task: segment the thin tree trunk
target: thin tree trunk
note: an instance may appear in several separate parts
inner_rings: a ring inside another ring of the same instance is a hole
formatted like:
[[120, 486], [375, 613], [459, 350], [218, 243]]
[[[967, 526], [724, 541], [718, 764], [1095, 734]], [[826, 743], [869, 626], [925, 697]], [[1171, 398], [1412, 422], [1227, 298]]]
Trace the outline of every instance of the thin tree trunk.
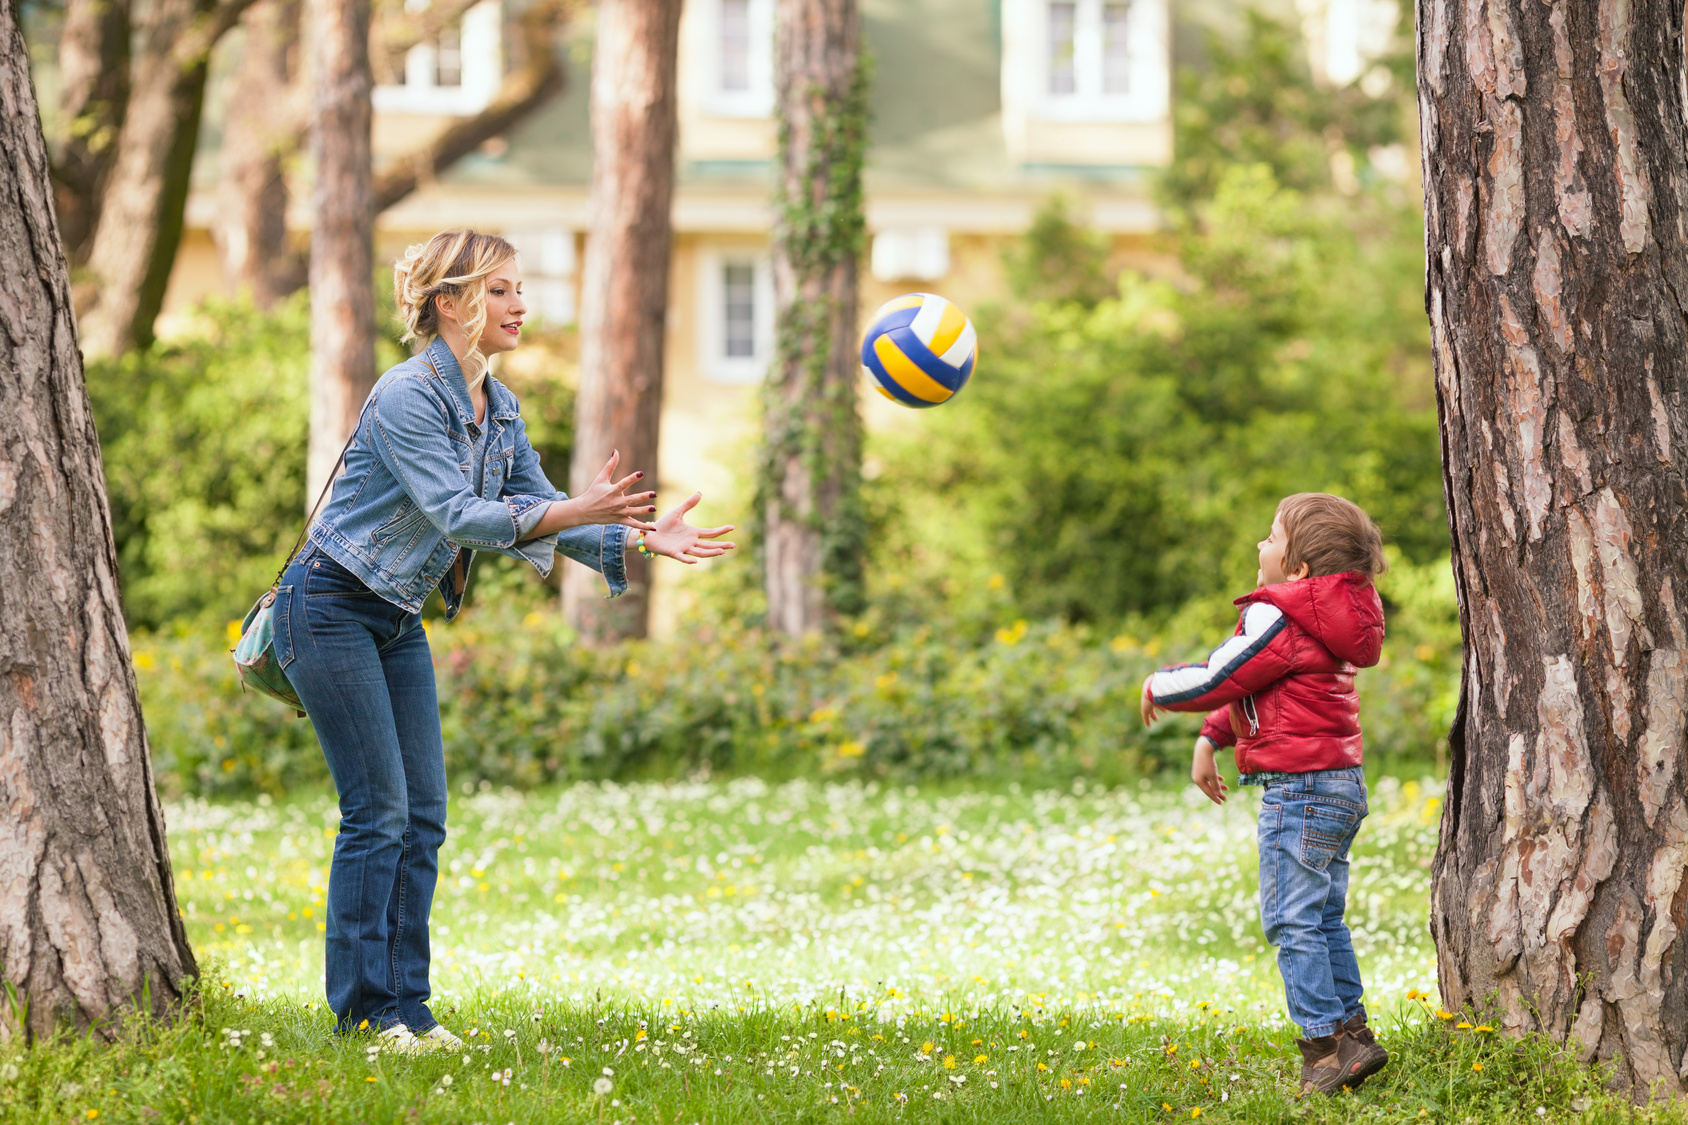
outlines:
[[54, 157], [55, 198], [68, 258], [78, 266], [86, 260], [107, 177], [115, 156], [129, 97], [131, 38], [130, 6], [128, 0], [69, 0], [59, 44], [60, 112], [64, 124]]
[[[671, 211], [677, 119], [676, 76], [680, 0], [601, 0], [598, 6], [591, 95], [593, 158], [589, 231], [582, 280], [580, 384], [571, 475], [573, 490], [581, 492], [615, 449], [621, 451], [620, 473], [640, 468], [655, 476], [657, 462], [671, 237]], [[649, 571], [643, 560], [629, 559], [630, 590], [620, 599], [604, 600], [596, 576], [575, 565], [566, 568], [563, 585], [566, 616], [586, 637], [598, 641], [646, 635]]]
[[307, 505], [322, 489], [375, 381], [375, 303], [373, 270], [372, 79], [369, 55], [370, 0], [309, 0], [314, 91], [311, 148], [316, 170], [309, 274], [312, 302], [311, 426], [307, 465]]
[[133, 69], [134, 80], [115, 158], [101, 204], [88, 260], [88, 282], [79, 319], [84, 351], [90, 355], [114, 355], [149, 344], [179, 243], [211, 49], [252, 0], [155, 0]]
[[1451, 772], [1435, 872], [1432, 921], [1444, 1004], [1451, 1009], [1496, 997], [1506, 1027], [1566, 1040], [1584, 1059], [1610, 1060], [1635, 1094], [1681, 1091], [1688, 1031], [1688, 944], [1681, 939], [1688, 899], [1688, 817], [1682, 765], [1688, 692], [1688, 497], [1682, 465], [1688, 450], [1688, 230], [1688, 172], [1682, 4], [1655, 0], [1598, 1], [1418, 0], [1419, 80], [1427, 212], [1427, 279], [1457, 586], [1467, 657], [1460, 705], [1450, 736]]
[[862, 433], [857, 400], [857, 271], [863, 236], [861, 168], [865, 139], [865, 83], [860, 60], [857, 0], [780, 0], [776, 16], [776, 94], [780, 124], [780, 176], [772, 258], [778, 325], [778, 353], [765, 390], [761, 538], [770, 624], [790, 637], [825, 627], [834, 613], [859, 611], [864, 527], [859, 499]]
[[98, 445], [82, 376], [67, 270], [52, 206], [47, 156], [14, 0], [0, 0], [0, 253], [12, 267], [0, 273], [0, 396], [9, 406], [0, 415], [0, 711], [0, 803], [7, 811], [0, 848], [0, 972], [27, 1004], [0, 1004], [0, 1038], [48, 1036], [60, 1023], [112, 1033], [117, 1016], [146, 998], [154, 1015], [169, 1011], [197, 969], [176, 907], [161, 809], [157, 802], [119, 597], [115, 554]]
[[217, 212], [211, 227], [230, 288], [247, 291], [259, 308], [268, 308], [304, 283], [306, 266], [302, 255], [289, 250], [286, 223], [288, 195], [284, 163], [298, 148], [303, 110], [297, 81], [300, 9], [299, 0], [258, 0], [243, 18], [245, 34], [241, 57], [234, 77], [220, 155], [221, 173], [217, 188]]

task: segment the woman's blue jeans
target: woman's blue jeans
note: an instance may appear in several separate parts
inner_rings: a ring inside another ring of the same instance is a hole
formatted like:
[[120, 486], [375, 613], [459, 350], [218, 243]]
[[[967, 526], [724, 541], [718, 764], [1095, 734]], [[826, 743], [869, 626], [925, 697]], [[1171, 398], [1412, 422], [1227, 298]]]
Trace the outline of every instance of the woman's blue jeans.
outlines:
[[328, 885], [325, 959], [327, 1000], [342, 1032], [358, 1028], [365, 1019], [374, 1030], [401, 1023], [421, 1034], [437, 1023], [429, 1011], [429, 914], [437, 877], [437, 853], [446, 833], [447, 789], [437, 697], [428, 640], [419, 617], [383, 600], [327, 555], [308, 548], [284, 573], [273, 610], [277, 658], [309, 715], [338, 790], [341, 819]]
[[1278, 961], [1291, 1017], [1309, 1039], [1334, 1034], [1348, 1018], [1363, 1011], [1363, 988], [1349, 930], [1344, 919], [1351, 844], [1368, 809], [1364, 776], [1360, 766], [1340, 769], [1267, 776], [1259, 813], [1260, 911], [1267, 942], [1279, 948]]

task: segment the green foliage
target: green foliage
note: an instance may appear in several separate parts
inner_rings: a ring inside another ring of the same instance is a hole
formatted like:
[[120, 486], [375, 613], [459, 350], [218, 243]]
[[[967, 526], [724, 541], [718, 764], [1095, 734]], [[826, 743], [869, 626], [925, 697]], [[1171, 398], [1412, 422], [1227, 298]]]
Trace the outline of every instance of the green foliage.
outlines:
[[1027, 303], [1041, 301], [1070, 302], [1089, 308], [1112, 294], [1113, 288], [1104, 271], [1108, 252], [1104, 239], [1078, 225], [1069, 214], [1069, 200], [1057, 194], [1043, 204], [1024, 236], [1005, 250], [1003, 257], [1010, 290], [1017, 299]]
[[1179, 212], [1214, 196], [1229, 168], [1264, 162], [1278, 182], [1304, 193], [1331, 186], [1331, 158], [1341, 153], [1350, 161], [1363, 162], [1370, 147], [1401, 141], [1402, 91], [1414, 85], [1410, 54], [1386, 60], [1393, 88], [1374, 98], [1356, 86], [1325, 90], [1315, 85], [1304, 55], [1304, 40], [1299, 29], [1248, 9], [1238, 43], [1211, 29], [1206, 35], [1206, 66], [1181, 70], [1174, 104], [1175, 160], [1160, 184], [1163, 201]]
[[[1210, 615], [1176, 624], [1177, 632], [1100, 634], [1088, 627], [1014, 619], [1012, 605], [995, 598], [996, 628], [916, 626], [880, 632], [865, 618], [848, 634], [854, 651], [814, 643], [794, 649], [754, 629], [698, 629], [682, 645], [639, 641], [597, 651], [583, 646], [552, 609], [518, 615], [507, 601], [486, 601], [451, 624], [430, 621], [448, 770], [455, 777], [529, 786], [554, 780], [674, 777], [701, 771], [778, 777], [823, 775], [908, 780], [990, 777], [1061, 782], [1084, 776], [1111, 781], [1185, 767], [1199, 716], [1179, 718], [1145, 732], [1135, 710], [1141, 680], [1168, 658], [1213, 641]], [[170, 793], [283, 792], [327, 779], [311, 726], [265, 697], [240, 693], [221, 630], [174, 634], [137, 635], [132, 643], [159, 785]], [[1446, 570], [1402, 562], [1382, 587], [1395, 618], [1383, 667], [1362, 674], [1370, 761], [1428, 761], [1445, 729], [1458, 662], [1457, 625], [1434, 616], [1445, 594]]]
[[87, 383], [99, 432], [118, 552], [126, 616], [133, 627], [159, 628], [176, 621], [222, 621], [241, 616], [271, 581], [303, 523], [305, 450], [308, 426], [309, 313], [302, 297], [267, 316], [239, 303], [216, 303], [204, 310], [204, 332], [87, 367]]
[[[785, 174], [775, 179], [776, 245], [792, 271], [791, 295], [778, 314], [775, 363], [762, 389], [763, 438], [751, 532], [761, 560], [767, 511], [778, 501], [786, 518], [805, 518], [821, 538], [820, 580], [829, 609], [851, 615], [861, 611], [866, 528], [860, 499], [861, 431], [854, 365], [844, 379], [828, 368], [841, 343], [834, 338], [834, 325], [853, 316], [854, 309], [840, 308], [834, 276], [860, 259], [866, 232], [861, 179], [867, 141], [869, 60], [861, 56], [846, 97], [830, 103], [818, 87], [808, 91], [812, 115], [805, 149], [795, 154], [805, 173], [795, 178], [808, 189], [794, 193]], [[789, 120], [779, 122], [779, 164], [790, 168], [796, 143]], [[808, 491], [807, 505], [793, 505], [786, 474], [800, 464]]]

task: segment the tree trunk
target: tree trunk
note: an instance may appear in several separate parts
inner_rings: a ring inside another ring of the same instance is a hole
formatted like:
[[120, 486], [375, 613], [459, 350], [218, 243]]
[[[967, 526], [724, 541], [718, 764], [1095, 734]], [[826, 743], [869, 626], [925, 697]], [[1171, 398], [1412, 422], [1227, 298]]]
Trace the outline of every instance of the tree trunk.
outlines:
[[375, 303], [373, 270], [372, 79], [369, 54], [370, 0], [309, 0], [314, 94], [310, 145], [316, 171], [309, 275], [312, 303], [311, 427], [307, 463], [307, 504], [313, 502], [328, 479], [376, 378], [374, 345]]
[[303, 114], [296, 80], [300, 11], [299, 0], [258, 0], [243, 18], [245, 34], [241, 57], [233, 81], [221, 150], [216, 214], [211, 227], [222, 261], [225, 279], [232, 290], [247, 290], [258, 307], [268, 308], [304, 284], [306, 264], [288, 245], [286, 221], [288, 198], [284, 163], [298, 147]]
[[[680, 0], [599, 0], [591, 92], [592, 170], [589, 232], [582, 277], [580, 383], [571, 474], [573, 491], [582, 491], [615, 449], [621, 451], [620, 474], [639, 468], [656, 475], [671, 241], [671, 206], [677, 121], [676, 78]], [[630, 590], [620, 599], [604, 600], [597, 576], [576, 565], [566, 567], [563, 585], [566, 615], [582, 635], [597, 642], [646, 635], [649, 570], [644, 560], [629, 559]]]
[[1432, 917], [1443, 1001], [1450, 1010], [1496, 998], [1505, 1027], [1565, 1040], [1583, 1059], [1612, 1060], [1634, 1094], [1681, 1091], [1688, 1022], [1688, 944], [1681, 940], [1688, 900], [1688, 811], [1683, 790], [1688, 513], [1683, 466], [1688, 440], [1683, 394], [1688, 388], [1688, 161], [1681, 4], [1650, 0], [1514, 3], [1492, 0], [1418, 0], [1419, 81], [1427, 211], [1427, 307], [1431, 318], [1456, 582], [1467, 651], [1461, 701], [1450, 736], [1451, 772], [1435, 872]]
[[113, 165], [100, 207], [88, 261], [88, 284], [81, 301], [80, 325], [83, 350], [90, 355], [115, 355], [149, 344], [179, 244], [211, 49], [252, 0], [155, 0], [133, 69], [134, 81]]
[[52, 207], [47, 155], [14, 0], [0, 2], [0, 250], [11, 267], [0, 274], [0, 393], [9, 408], [0, 413], [0, 710], [0, 802], [7, 811], [0, 847], [0, 972], [26, 1004], [0, 1004], [0, 1038], [48, 1036], [60, 1023], [114, 1034], [114, 1017], [144, 1000], [160, 1016], [177, 1002], [197, 969], [176, 907], [161, 809], [157, 803], [119, 596], [114, 548], [100, 456], [77, 349], [67, 267]]
[[61, 86], [59, 104], [64, 127], [54, 157], [55, 198], [67, 255], [75, 265], [85, 262], [128, 103], [130, 78], [131, 29], [129, 0], [69, 0], [59, 43]]
[[786, 635], [797, 636], [824, 627], [834, 614], [860, 612], [864, 525], [859, 499], [862, 434], [857, 398], [857, 271], [863, 237], [861, 169], [865, 138], [865, 83], [859, 52], [859, 15], [856, 0], [780, 0], [776, 13], [775, 78], [780, 128], [780, 160], [772, 259], [778, 330], [777, 355], [764, 392], [765, 435], [761, 482], [762, 546], [770, 625]]

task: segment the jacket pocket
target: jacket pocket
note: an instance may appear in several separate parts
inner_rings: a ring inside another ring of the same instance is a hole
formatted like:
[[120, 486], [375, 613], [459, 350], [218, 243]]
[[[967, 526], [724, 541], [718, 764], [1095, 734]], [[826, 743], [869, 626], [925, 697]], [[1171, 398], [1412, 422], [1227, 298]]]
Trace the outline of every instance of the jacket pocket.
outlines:
[[273, 636], [272, 643], [278, 667], [284, 672], [295, 658], [291, 627], [291, 613], [294, 587], [290, 584], [277, 587], [275, 600], [270, 608]]
[[376, 544], [383, 544], [403, 536], [424, 518], [423, 513], [408, 496], [401, 503], [396, 513], [372, 533], [371, 538]]
[[1345, 854], [1363, 816], [1363, 812], [1345, 804], [1311, 802], [1303, 806], [1300, 848], [1302, 862], [1315, 870], [1323, 871], [1333, 860]]

